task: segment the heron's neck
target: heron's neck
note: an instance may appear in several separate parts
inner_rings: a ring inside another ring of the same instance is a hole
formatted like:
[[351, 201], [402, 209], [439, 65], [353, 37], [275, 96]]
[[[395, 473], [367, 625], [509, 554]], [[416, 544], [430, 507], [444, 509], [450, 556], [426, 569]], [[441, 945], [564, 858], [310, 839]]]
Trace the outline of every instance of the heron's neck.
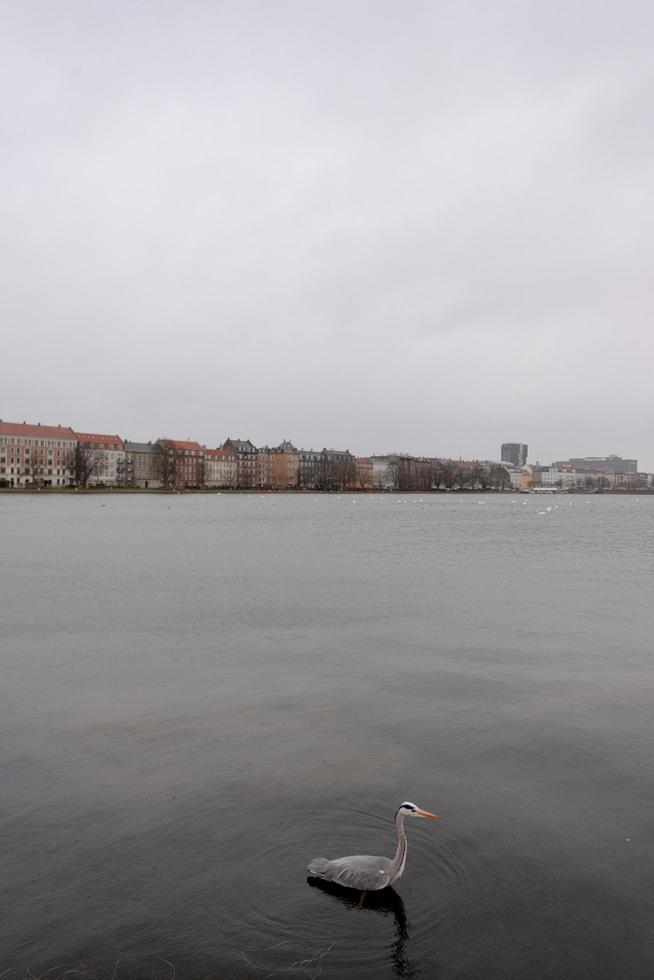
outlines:
[[395, 817], [395, 821], [397, 840], [397, 846], [396, 851], [391, 863], [391, 881], [394, 877], [402, 868], [406, 857], [407, 845], [407, 841], [404, 829], [404, 813], [399, 809]]

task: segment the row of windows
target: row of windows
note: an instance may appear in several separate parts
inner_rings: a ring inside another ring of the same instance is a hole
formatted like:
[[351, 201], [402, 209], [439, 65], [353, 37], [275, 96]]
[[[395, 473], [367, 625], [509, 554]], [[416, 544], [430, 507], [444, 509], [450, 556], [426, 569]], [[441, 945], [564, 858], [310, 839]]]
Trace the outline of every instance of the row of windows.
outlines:
[[[0, 466], [0, 474], [11, 473], [9, 474], [21, 475], [21, 469], [17, 467], [12, 467]], [[53, 468], [47, 468], [47, 475], [53, 475]], [[57, 469], [57, 473], [60, 474], [62, 473], [62, 469]], [[43, 466], [41, 469], [41, 473], [45, 472]]]
[[27, 438], [0, 436], [0, 442], [7, 445], [31, 446], [52, 447], [69, 447], [74, 444], [69, 441], [46, 440], [42, 440]]

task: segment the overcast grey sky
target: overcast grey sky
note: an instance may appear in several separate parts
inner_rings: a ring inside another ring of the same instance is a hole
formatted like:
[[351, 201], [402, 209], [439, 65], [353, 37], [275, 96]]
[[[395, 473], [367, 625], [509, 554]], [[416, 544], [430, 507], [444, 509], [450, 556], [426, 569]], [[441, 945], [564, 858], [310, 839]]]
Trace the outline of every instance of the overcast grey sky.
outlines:
[[3, 363], [0, 416], [148, 439], [164, 435], [217, 445], [230, 434], [272, 444], [288, 436], [298, 445], [493, 458], [504, 440], [528, 441], [531, 461], [616, 452], [654, 470], [651, 418], [654, 170], [654, 4], [647, 2], [394, 2], [217, 2], [12, 2], [1, 3], [0, 66], [0, 268]]

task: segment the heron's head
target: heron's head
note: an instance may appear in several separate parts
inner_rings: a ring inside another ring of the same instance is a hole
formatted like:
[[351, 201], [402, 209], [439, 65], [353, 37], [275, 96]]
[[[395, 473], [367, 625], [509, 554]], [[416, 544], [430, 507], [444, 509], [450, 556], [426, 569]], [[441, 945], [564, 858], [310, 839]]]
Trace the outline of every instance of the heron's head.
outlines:
[[398, 812], [401, 812], [405, 816], [429, 818], [430, 819], [441, 819], [440, 815], [424, 810], [419, 807], [414, 803], [405, 800], [400, 806]]

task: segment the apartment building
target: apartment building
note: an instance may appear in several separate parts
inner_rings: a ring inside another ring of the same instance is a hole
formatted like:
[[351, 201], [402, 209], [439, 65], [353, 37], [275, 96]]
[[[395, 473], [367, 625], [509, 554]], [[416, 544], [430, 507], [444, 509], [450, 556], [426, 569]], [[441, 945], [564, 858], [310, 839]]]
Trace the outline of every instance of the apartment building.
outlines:
[[204, 478], [205, 486], [217, 488], [234, 488], [238, 487], [237, 476], [237, 460], [236, 455], [226, 448], [204, 449]]
[[278, 447], [265, 447], [258, 450], [257, 461], [257, 485], [262, 488], [275, 490], [296, 489], [299, 484], [300, 467], [298, 451], [289, 440], [284, 440]]
[[144, 489], [159, 489], [163, 487], [163, 449], [155, 443], [149, 442], [143, 443], [127, 441], [124, 443], [126, 460], [126, 485]]
[[229, 438], [223, 443], [222, 448], [227, 450], [236, 457], [237, 479], [237, 485], [241, 488], [247, 489], [256, 487], [258, 478], [258, 453], [256, 448], [250, 440], [233, 439]]
[[60, 487], [72, 485], [74, 481], [73, 459], [77, 438], [73, 430], [68, 427], [0, 421], [0, 484], [11, 486], [45, 486]]
[[372, 490], [374, 485], [374, 477], [373, 460], [369, 457], [357, 457], [355, 461], [357, 485], [358, 489], [367, 490]]
[[124, 442], [120, 436], [114, 435], [75, 432], [75, 434], [79, 443], [93, 454], [93, 466], [88, 479], [88, 486], [98, 485], [115, 486], [126, 485], [128, 477]]
[[181, 490], [203, 486], [204, 481], [204, 449], [198, 442], [187, 440], [177, 440], [166, 438], [160, 438], [156, 444], [162, 449], [162, 479], [164, 488]]

